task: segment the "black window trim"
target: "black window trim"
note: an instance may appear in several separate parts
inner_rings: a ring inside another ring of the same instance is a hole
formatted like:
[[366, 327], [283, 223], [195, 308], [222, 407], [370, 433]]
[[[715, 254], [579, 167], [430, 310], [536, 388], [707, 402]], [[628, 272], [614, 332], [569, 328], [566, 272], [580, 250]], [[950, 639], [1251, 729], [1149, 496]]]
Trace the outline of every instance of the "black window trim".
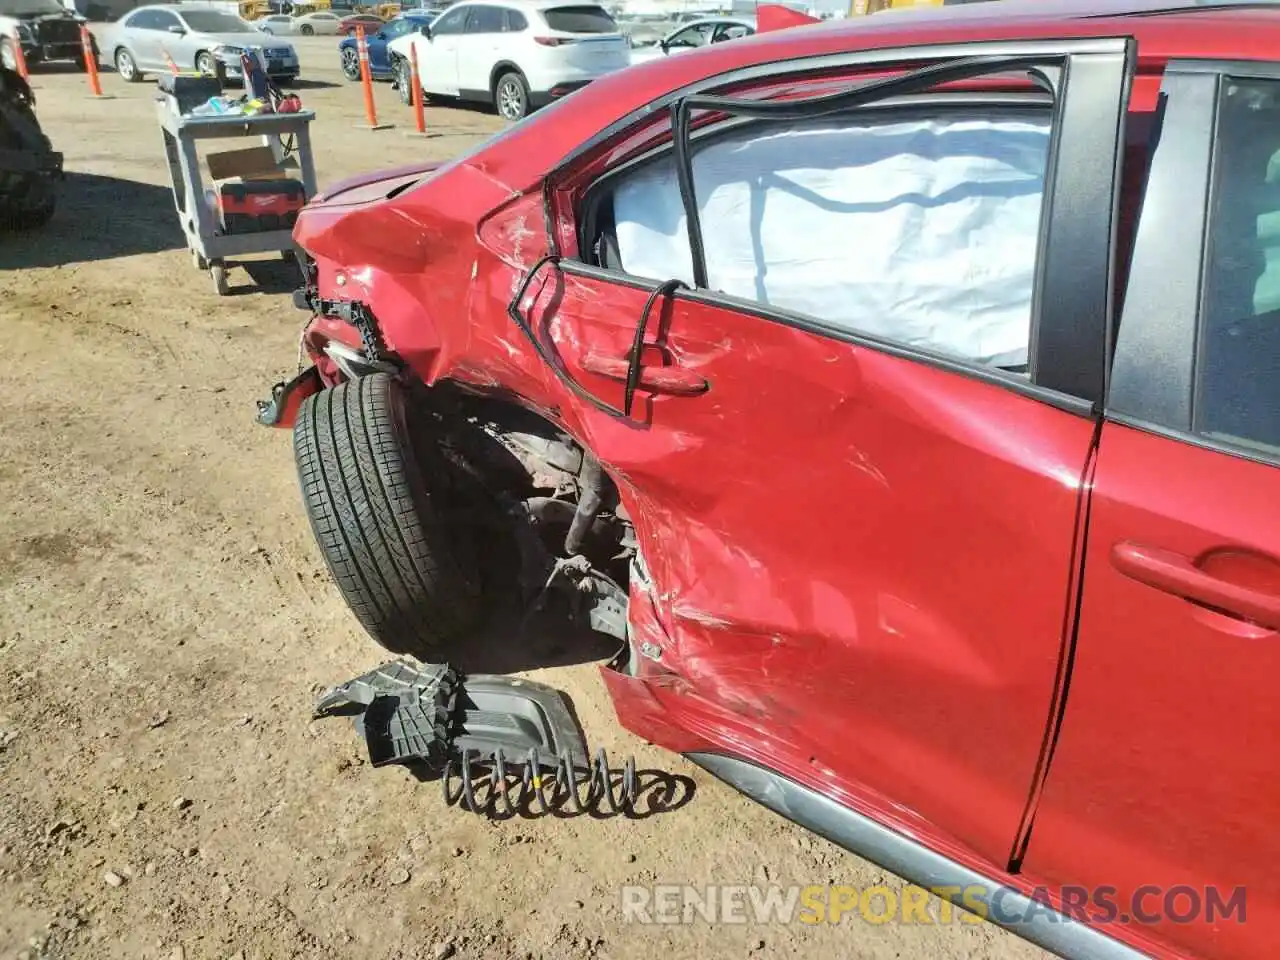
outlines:
[[[1160, 141], [1150, 161], [1148, 195], [1178, 212], [1169, 218], [1173, 225], [1144, 237], [1141, 218], [1134, 239], [1134, 255], [1105, 411], [1106, 421], [1217, 453], [1270, 466], [1280, 466], [1280, 452], [1195, 432], [1195, 403], [1198, 384], [1199, 351], [1205, 314], [1205, 282], [1208, 270], [1210, 214], [1218, 185], [1219, 125], [1222, 88], [1230, 78], [1280, 80], [1280, 64], [1262, 61], [1179, 58], [1167, 63], [1160, 93], [1169, 106], [1161, 122]], [[1139, 277], [1136, 270], [1140, 259], [1179, 265], [1164, 277]], [[1157, 344], [1168, 359], [1154, 374], [1149, 367]], [[1189, 274], [1183, 277], [1188, 257], [1195, 262]], [[1140, 217], [1146, 217], [1146, 196]]]
[[[1004, 61], [1035, 61], [1043, 67], [1073, 65], [1069, 80], [1062, 70], [1067, 97], [1055, 86], [1054, 114], [1041, 223], [1041, 248], [1049, 252], [1038, 265], [1029, 353], [1029, 378], [918, 348], [832, 327], [818, 319], [699, 289], [677, 291], [674, 296], [728, 308], [931, 365], [1013, 390], [1071, 413], [1091, 417], [1099, 416], [1105, 387], [1114, 309], [1115, 249], [1124, 147], [1124, 126], [1135, 69], [1134, 41], [1126, 36], [1053, 40], [991, 41], [938, 45], [919, 45], [813, 57], [753, 66], [710, 77], [671, 92], [622, 118], [570, 152], [549, 176], [544, 196], [550, 197], [552, 185], [577, 159], [687, 98], [757, 81], [818, 74], [836, 68], [883, 65], [924, 66], [944, 61], [980, 59], [994, 69]], [[1096, 189], [1099, 142], [1110, 139], [1106, 243], [1098, 244], [1100, 210], [1096, 205], [1081, 217], [1076, 202], [1059, 208], [1053, 201], [1064, 184]], [[1113, 102], [1114, 122], [1102, 126], [1067, 117], [1066, 111], [1090, 100], [1091, 87], [1112, 82], [1117, 57], [1124, 72], [1121, 95]], [[652, 290], [660, 284], [564, 258], [558, 262], [562, 270]], [[1074, 303], [1080, 291], [1079, 270], [1072, 257], [1090, 260], [1097, 275], [1107, 277], [1102, 291], [1085, 290], [1092, 307], [1067, 311], [1063, 303]], [[1080, 316], [1096, 316], [1104, 320], [1093, 329], [1078, 322]], [[1064, 139], [1059, 133], [1069, 122], [1077, 135]], [[1048, 245], [1050, 239], [1073, 254], [1065, 258], [1061, 248]], [[1043, 336], [1046, 325], [1054, 327], [1047, 342]], [[1041, 363], [1046, 356], [1055, 356], [1056, 364]], [[1057, 322], [1045, 325], [1046, 312]], [[553, 234], [553, 254], [559, 250]]]

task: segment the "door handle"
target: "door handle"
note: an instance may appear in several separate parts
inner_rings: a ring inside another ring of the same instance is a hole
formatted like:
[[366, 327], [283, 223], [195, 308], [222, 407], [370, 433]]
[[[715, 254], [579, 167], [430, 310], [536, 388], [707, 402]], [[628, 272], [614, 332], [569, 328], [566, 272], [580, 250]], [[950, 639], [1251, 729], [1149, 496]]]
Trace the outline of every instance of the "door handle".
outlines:
[[[637, 386], [648, 391], [679, 396], [695, 396], [707, 392], [710, 385], [707, 379], [685, 368], [677, 366], [641, 366]], [[629, 369], [629, 359], [608, 357], [588, 352], [582, 359], [582, 366], [586, 371], [608, 378], [626, 382]]]
[[1119, 542], [1111, 550], [1112, 565], [1124, 575], [1146, 585], [1274, 630], [1280, 630], [1280, 596], [1270, 593], [1238, 585], [1209, 574], [1200, 569], [1187, 557], [1176, 552], [1129, 542]]

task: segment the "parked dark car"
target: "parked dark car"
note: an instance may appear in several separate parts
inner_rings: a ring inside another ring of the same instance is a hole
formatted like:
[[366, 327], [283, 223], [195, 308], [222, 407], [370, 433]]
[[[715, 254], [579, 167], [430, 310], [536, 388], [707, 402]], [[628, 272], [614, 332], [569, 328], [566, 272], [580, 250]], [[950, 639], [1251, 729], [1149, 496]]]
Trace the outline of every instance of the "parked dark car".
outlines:
[[[86, 19], [77, 13], [64, 7], [56, 0], [0, 0], [0, 66], [14, 72], [18, 66], [15, 48], [20, 46], [28, 68], [32, 68], [41, 63], [56, 61], [72, 61], [84, 69], [85, 63], [80, 30]], [[91, 37], [92, 49], [97, 50], [96, 38]]]
[[[369, 54], [370, 73], [373, 79], [394, 79], [394, 73], [387, 47], [390, 41], [433, 22], [438, 14], [427, 11], [412, 11], [400, 15], [388, 21], [374, 32], [367, 32], [366, 38]], [[348, 80], [357, 81], [361, 78], [358, 54], [358, 39], [354, 36], [347, 36], [338, 44], [343, 74]]]
[[[560, 587], [620, 651], [601, 671], [621, 722], [645, 740], [678, 752], [789, 818], [1066, 957], [1269, 960], [1280, 928], [1280, 750], [1280, 507], [1280, 5], [1183, 0], [1001, 0], [767, 32], [608, 74], [448, 163], [382, 172], [337, 185], [303, 210], [294, 237], [310, 258], [302, 341], [312, 365], [265, 403], [260, 421], [292, 428], [304, 506], [333, 576], [363, 627], [388, 650], [438, 659], [482, 641], [476, 626], [502, 604]], [[750, 846], [727, 824], [723, 844]]]

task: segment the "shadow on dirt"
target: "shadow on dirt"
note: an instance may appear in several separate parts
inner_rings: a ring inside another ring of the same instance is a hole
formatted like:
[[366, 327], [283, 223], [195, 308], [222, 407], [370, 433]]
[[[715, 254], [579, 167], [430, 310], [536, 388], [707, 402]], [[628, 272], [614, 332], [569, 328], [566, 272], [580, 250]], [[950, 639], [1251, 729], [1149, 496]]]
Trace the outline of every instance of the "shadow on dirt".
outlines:
[[619, 651], [619, 641], [581, 626], [568, 624], [563, 615], [552, 611], [534, 616], [526, 622], [513, 611], [502, 611], [466, 641], [453, 646], [447, 652], [449, 662], [466, 673], [489, 673], [504, 674], [536, 669], [606, 661]]
[[169, 187], [106, 176], [68, 172], [64, 181], [58, 185], [59, 196], [54, 216], [48, 224], [36, 230], [0, 235], [0, 270], [60, 266], [184, 248], [185, 242]]
[[[228, 273], [229, 283], [228, 295], [267, 294], [290, 293], [304, 284], [304, 278], [296, 261], [280, 259], [264, 259], [251, 261], [235, 262]], [[246, 273], [251, 283], [244, 283]]]
[[320, 80], [304, 79], [299, 79], [282, 84], [282, 88], [286, 93], [292, 90], [298, 90], [300, 91], [333, 88], [339, 87], [338, 83]]

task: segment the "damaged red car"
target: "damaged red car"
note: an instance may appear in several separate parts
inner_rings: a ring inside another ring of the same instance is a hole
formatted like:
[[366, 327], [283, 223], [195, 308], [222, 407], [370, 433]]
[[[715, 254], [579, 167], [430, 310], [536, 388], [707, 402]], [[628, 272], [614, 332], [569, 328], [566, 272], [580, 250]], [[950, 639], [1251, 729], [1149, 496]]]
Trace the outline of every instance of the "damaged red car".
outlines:
[[564, 586], [593, 625], [624, 649], [602, 673], [625, 727], [690, 759], [785, 816], [930, 888], [1066, 957], [1269, 958], [1280, 917], [1276, 676], [1280, 670], [1280, 14], [1277, 4], [1136, 0], [1006, 0], [787, 29], [650, 63], [597, 81], [449, 163], [373, 175], [332, 187], [302, 212], [295, 236], [310, 258], [303, 342], [311, 365], [261, 406], [260, 421], [292, 429], [306, 508], [335, 579], [365, 629], [388, 650], [427, 658], [467, 639], [499, 598]]

